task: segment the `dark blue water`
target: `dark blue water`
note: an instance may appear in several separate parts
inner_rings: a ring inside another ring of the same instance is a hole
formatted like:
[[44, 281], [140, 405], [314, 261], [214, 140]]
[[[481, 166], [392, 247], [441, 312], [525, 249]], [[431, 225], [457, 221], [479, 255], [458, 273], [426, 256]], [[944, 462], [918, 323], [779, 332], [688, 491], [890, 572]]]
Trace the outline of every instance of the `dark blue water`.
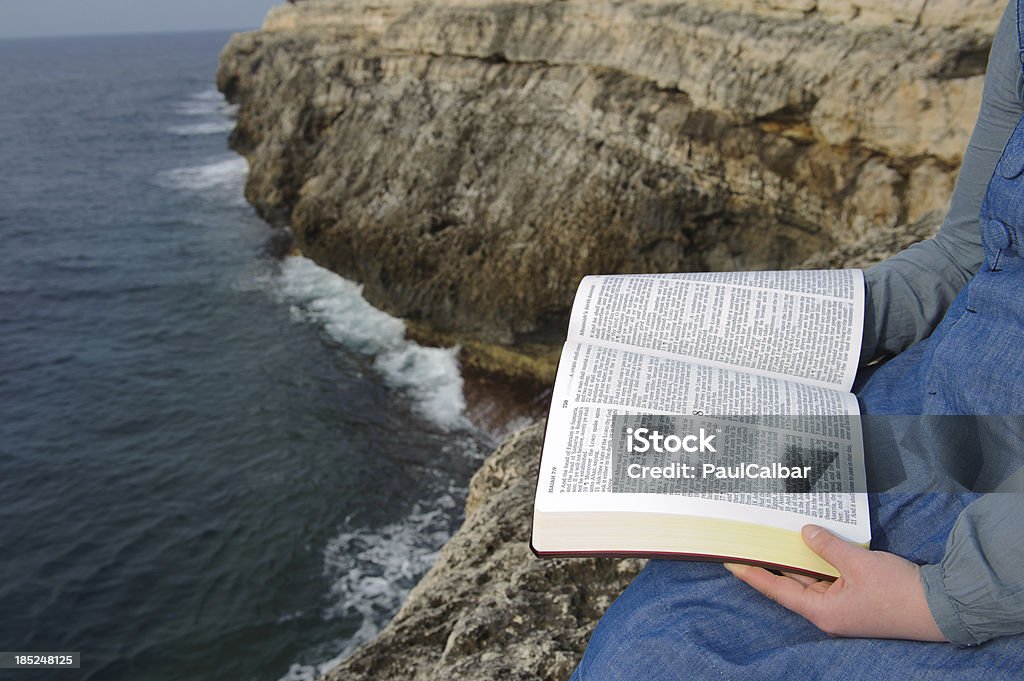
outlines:
[[300, 258], [276, 259], [265, 247], [271, 232], [240, 199], [246, 164], [225, 148], [231, 113], [212, 88], [217, 55], [227, 35], [209, 34], [0, 41], [0, 574], [0, 651], [81, 651], [81, 672], [17, 673], [17, 678], [156, 679], [303, 679], [384, 624], [458, 521], [466, 481], [491, 443], [464, 423], [460, 377], [450, 352], [420, 348], [403, 340], [400, 323], [366, 306], [356, 287]]

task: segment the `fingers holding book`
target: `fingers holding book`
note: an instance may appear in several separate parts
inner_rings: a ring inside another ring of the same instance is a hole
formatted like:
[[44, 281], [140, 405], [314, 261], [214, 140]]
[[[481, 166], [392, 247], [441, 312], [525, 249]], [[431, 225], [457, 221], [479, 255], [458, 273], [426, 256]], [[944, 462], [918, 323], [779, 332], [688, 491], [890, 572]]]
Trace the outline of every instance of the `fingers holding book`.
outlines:
[[891, 553], [870, 550], [847, 542], [820, 527], [808, 525], [803, 528], [802, 535], [809, 548], [833, 565], [840, 573], [839, 579], [831, 583], [802, 575], [792, 574], [777, 575], [763, 568], [746, 565], [726, 564], [726, 568], [739, 579], [770, 599], [807, 619], [824, 632], [834, 636], [848, 637], [890, 638], [927, 641], [946, 641], [927, 605], [917, 565]]

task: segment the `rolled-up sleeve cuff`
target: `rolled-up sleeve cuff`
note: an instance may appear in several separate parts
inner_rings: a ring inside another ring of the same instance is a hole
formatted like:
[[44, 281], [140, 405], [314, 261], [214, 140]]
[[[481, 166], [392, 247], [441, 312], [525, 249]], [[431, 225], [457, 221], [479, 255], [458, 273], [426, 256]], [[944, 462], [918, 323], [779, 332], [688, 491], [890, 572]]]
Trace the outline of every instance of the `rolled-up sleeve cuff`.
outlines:
[[920, 569], [920, 575], [924, 588], [926, 601], [933, 617], [942, 633], [950, 642], [960, 646], [972, 646], [981, 643], [967, 629], [946, 589], [943, 570], [940, 564], [923, 565]]

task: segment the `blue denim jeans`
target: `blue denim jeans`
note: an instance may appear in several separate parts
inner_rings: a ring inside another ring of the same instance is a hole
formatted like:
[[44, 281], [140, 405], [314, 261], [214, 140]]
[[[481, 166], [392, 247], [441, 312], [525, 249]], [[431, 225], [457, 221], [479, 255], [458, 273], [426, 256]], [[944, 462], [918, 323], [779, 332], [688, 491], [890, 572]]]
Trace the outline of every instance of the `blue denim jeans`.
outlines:
[[[1019, 679], [1024, 677], [1024, 636], [1007, 637], [991, 641], [978, 648], [958, 648], [947, 644], [871, 639], [833, 639], [802, 618], [771, 601], [738, 580], [717, 563], [655, 560], [648, 565], [606, 613], [594, 633], [586, 653], [573, 676], [573, 681], [657, 681], [704, 679], [883, 679]], [[940, 560], [947, 536], [959, 512], [975, 495], [938, 494], [918, 495], [888, 493], [871, 497], [873, 545], [923, 563]]]

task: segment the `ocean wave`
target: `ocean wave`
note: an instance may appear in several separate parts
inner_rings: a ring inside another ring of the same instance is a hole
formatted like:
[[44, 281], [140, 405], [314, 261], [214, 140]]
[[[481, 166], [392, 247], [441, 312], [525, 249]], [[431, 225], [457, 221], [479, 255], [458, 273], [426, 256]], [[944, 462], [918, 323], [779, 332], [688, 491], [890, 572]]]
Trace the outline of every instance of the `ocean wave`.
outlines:
[[192, 94], [188, 99], [201, 102], [214, 102], [222, 100], [222, 96], [216, 87], [209, 87]]
[[167, 129], [170, 133], [183, 136], [214, 134], [221, 134], [229, 132], [233, 129], [235, 124], [233, 120], [227, 119], [182, 125], [171, 126]]
[[230, 117], [237, 114], [237, 105], [233, 105], [226, 102], [223, 95], [216, 88], [212, 88], [193, 94], [175, 108], [176, 113], [188, 116], [207, 116], [217, 114]]
[[229, 195], [235, 203], [244, 203], [243, 188], [248, 169], [248, 164], [245, 158], [233, 154], [226, 158], [219, 158], [198, 166], [178, 168], [162, 171], [157, 175], [157, 183], [164, 188], [195, 193], [205, 193], [213, 191], [222, 196]]
[[466, 404], [463, 392], [463, 383], [457, 359], [457, 349], [424, 347], [406, 339], [404, 322], [370, 305], [362, 295], [362, 287], [300, 256], [290, 256], [282, 262], [279, 286], [280, 292], [292, 306], [295, 315], [319, 323], [329, 336], [349, 349], [373, 357], [373, 365], [389, 385], [404, 392], [420, 414], [442, 428], [449, 429], [470, 427], [465, 413]]
[[340, 534], [329, 542], [324, 551], [324, 575], [331, 583], [330, 594], [332, 602], [323, 614], [326, 619], [356, 615], [361, 618], [361, 627], [338, 656], [345, 657], [360, 644], [373, 638], [399, 608], [411, 589], [435, 562], [438, 552], [451, 535], [451, 519], [456, 510], [457, 503], [453, 494], [445, 494], [433, 502], [429, 510], [416, 506], [405, 520], [375, 529], [361, 529]]
[[293, 664], [280, 681], [311, 681], [333, 668], [363, 643], [372, 639], [398, 609], [412, 588], [435, 561], [438, 552], [450, 536], [451, 517], [458, 503], [452, 494], [446, 494], [436, 501], [428, 512], [417, 505], [406, 520], [376, 529], [365, 529], [342, 533], [330, 541], [324, 551], [324, 574], [331, 583], [330, 597], [333, 602], [324, 613], [326, 619], [357, 616], [361, 626], [332, 659], [315, 665]]
[[184, 136], [218, 134], [229, 132], [233, 129], [238, 107], [225, 101], [222, 94], [215, 89], [209, 89], [193, 94], [175, 108], [175, 113], [191, 118], [190, 122], [171, 126], [166, 129], [168, 133]]

